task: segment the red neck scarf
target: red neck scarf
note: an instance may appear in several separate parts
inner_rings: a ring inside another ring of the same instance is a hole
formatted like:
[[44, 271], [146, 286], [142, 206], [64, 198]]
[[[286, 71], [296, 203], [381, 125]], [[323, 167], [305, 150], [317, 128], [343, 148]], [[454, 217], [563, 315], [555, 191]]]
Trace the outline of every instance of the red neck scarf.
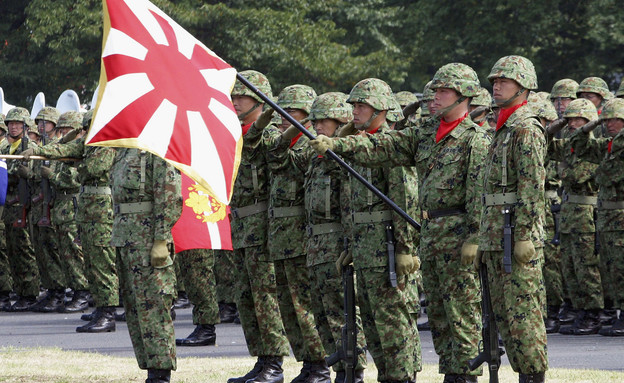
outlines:
[[302, 136], [303, 132], [299, 132], [299, 134], [292, 139], [291, 140], [291, 144], [290, 142], [289, 148], [292, 148], [300, 138]]
[[610, 142], [609, 140], [608, 147], [608, 153], [611, 153], [613, 141], [612, 139]]
[[518, 109], [523, 106], [527, 104], [527, 103], [526, 99], [524, 102], [513, 107], [509, 108], [502, 109], [500, 110], [498, 118], [496, 127], [496, 131], [498, 131], [505, 123], [512, 114]]
[[468, 116], [468, 112], [461, 117], [451, 122], [447, 122], [443, 119], [440, 120], [440, 124], [437, 131], [436, 136], [436, 143], [438, 143], [454, 129]]
[[486, 120], [483, 121], [477, 125], [481, 126], [479, 127], [483, 127], [486, 122]]
[[602, 111], [602, 109], [598, 109], [600, 110], [597, 110], [597, 115], [598, 113], [599, 117]]
[[242, 131], [243, 136], [246, 135], [250, 128], [253, 123], [252, 121], [251, 123], [250, 123], [246, 125], [241, 125]]

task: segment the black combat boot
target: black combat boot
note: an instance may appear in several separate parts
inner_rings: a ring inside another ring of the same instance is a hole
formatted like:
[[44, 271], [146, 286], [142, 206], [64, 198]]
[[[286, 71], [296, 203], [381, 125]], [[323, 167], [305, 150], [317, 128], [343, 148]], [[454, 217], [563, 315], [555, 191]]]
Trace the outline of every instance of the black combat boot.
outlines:
[[14, 312], [21, 312], [28, 311], [31, 307], [37, 303], [36, 297], [32, 296], [25, 296], [23, 297], [19, 297], [15, 303], [13, 303], [12, 307], [11, 305], [9, 311]]
[[547, 316], [544, 321], [547, 334], [556, 333], [560, 330], [559, 316], [558, 318], [559, 306], [547, 306]]
[[574, 309], [570, 300], [564, 300], [558, 315], [559, 319], [560, 325], [568, 324], [572, 324], [577, 317], [578, 311]]
[[80, 319], [88, 322], [92, 320], [97, 314], [98, 309], [96, 307], [91, 313], [87, 314], [83, 314]]
[[35, 312], [39, 312], [40, 308], [46, 305], [51, 297], [53, 292], [51, 289], [46, 289], [46, 290], [40, 293], [38, 297], [35, 298], [36, 302], [30, 306], [28, 310], [31, 311]]
[[231, 303], [219, 302], [219, 309], [220, 323], [233, 323], [238, 316], [237, 308], [235, 303]]
[[600, 318], [601, 324], [606, 326], [609, 325], [613, 325], [618, 318], [616, 309], [610, 309], [604, 308], [606, 309], [601, 310], [599, 316], [600, 314]]
[[[355, 370], [354, 377], [354, 382], [357, 383], [364, 383], [364, 370], [362, 369], [358, 369], [360, 370]], [[334, 381], [336, 383], [345, 383], [346, 377], [346, 372], [343, 370], [336, 372], [336, 377]]]
[[173, 307], [176, 309], [183, 309], [190, 308], [191, 306], [191, 302], [188, 297], [187, 293], [183, 291], [182, 291], [178, 293], [178, 297], [177, 298], [174, 302]]
[[619, 317], [611, 327], [603, 327], [599, 332], [600, 335], [607, 336], [624, 336], [624, 311], [620, 309], [620, 312]]
[[573, 327], [573, 335], [584, 335], [597, 334], [601, 327], [600, 317], [599, 315], [600, 309], [591, 309], [589, 310], [583, 310], [581, 315], [579, 316], [580, 320], [575, 322], [575, 324]]
[[282, 368], [283, 357], [279, 356], [266, 356], [264, 362], [262, 369], [258, 375], [254, 378], [247, 380], [247, 383], [283, 383], [284, 381], [283, 369]]
[[300, 383], [304, 382], [306, 378], [309, 374], [310, 373], [311, 365], [312, 362], [304, 360], [303, 365], [300, 371], [299, 375], [298, 375], [289, 383]]
[[262, 371], [264, 363], [265, 357], [260, 356], [252, 369], [246, 374], [244, 376], [233, 378], [228, 379], [227, 383], [246, 383], [248, 379], [249, 380], [254, 378]]
[[116, 309], [112, 306], [107, 306], [97, 309], [95, 315], [92, 320], [88, 323], [82, 326], [77, 327], [76, 331], [80, 333], [90, 333], [111, 332], [115, 331], [116, 327], [115, 322], [115, 313]]
[[531, 374], [519, 374], [519, 383], [544, 383], [545, 379], [545, 374], [546, 373], [542, 372], [541, 373]]
[[325, 361], [312, 362], [308, 362], [308, 372], [307, 377], [304, 378], [303, 383], [331, 383], [331, 375], [330, 370]]
[[339, 371], [336, 371], [336, 376], [334, 382], [335, 383], [345, 383], [346, 374], [347, 373], [343, 370]]
[[170, 382], [171, 370], [155, 369], [148, 369], [148, 377], [145, 382], [146, 383], [166, 383]]
[[176, 339], [176, 346], [206, 346], [215, 345], [216, 341], [215, 325], [211, 324], [203, 325], [199, 323], [193, 331], [189, 336], [183, 339]]
[[57, 312], [60, 308], [64, 307], [65, 297], [65, 288], [58, 289], [50, 290], [49, 289], [50, 293], [46, 303], [42, 305], [32, 309], [32, 311], [42, 312], [47, 313], [53, 312]]
[[126, 322], [126, 314], [124, 310], [123, 312], [117, 313], [115, 313], [115, 321]]
[[69, 303], [66, 303], [63, 307], [59, 308], [58, 312], [66, 313], [70, 313], [81, 312], [89, 308], [89, 303], [90, 293], [85, 290], [78, 290], [74, 292], [72, 299]]
[[11, 307], [10, 294], [11, 293], [7, 291], [4, 291], [0, 292], [0, 311], [9, 311]]

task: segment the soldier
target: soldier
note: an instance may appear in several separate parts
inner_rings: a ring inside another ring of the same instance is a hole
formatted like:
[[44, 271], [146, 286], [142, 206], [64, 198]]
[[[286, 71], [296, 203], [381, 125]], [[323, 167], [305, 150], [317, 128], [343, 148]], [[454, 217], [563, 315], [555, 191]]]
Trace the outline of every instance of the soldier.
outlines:
[[[10, 294], [13, 289], [13, 283], [10, 270], [9, 262], [7, 256], [7, 251], [5, 229], [4, 221], [0, 219], [0, 311], [9, 311], [11, 306]], [[5, 114], [0, 114], [0, 153], [2, 153], [4, 148], [10, 145], [6, 137], [7, 127], [4, 121]], [[0, 216], [2, 216], [4, 205], [0, 205]]]
[[214, 250], [210, 249], [190, 249], [182, 252], [177, 255], [180, 266], [180, 274], [184, 281], [184, 285], [190, 299], [194, 304], [192, 314], [193, 324], [197, 326], [190, 335], [182, 339], [176, 339], [176, 346], [201, 346], [214, 345], [216, 341], [215, 324], [219, 323], [219, 315], [216, 291], [216, 283], [214, 270], [215, 260]]
[[565, 275], [565, 280], [573, 308], [581, 311], [573, 324], [561, 327], [559, 332], [563, 334], [585, 335], [598, 333], [600, 326], [599, 312], [603, 307], [603, 295], [599, 265], [599, 257], [595, 247], [596, 239], [594, 216], [597, 188], [594, 177], [597, 165], [580, 159], [572, 149], [569, 137], [583, 125], [598, 118], [595, 106], [588, 99], [576, 99], [570, 103], [563, 115], [568, 122], [563, 139], [553, 139], [549, 144], [549, 153], [551, 157], [561, 161], [559, 169], [563, 183], [563, 203], [561, 207], [561, 246], [564, 259], [562, 263]]
[[483, 128], [487, 120], [487, 116], [491, 113], [491, 109], [492, 99], [490, 94], [488, 90], [484, 88], [480, 88], [478, 96], [472, 98], [470, 102], [469, 112], [472, 113], [476, 109], [483, 106], [483, 112], [478, 115], [471, 118], [475, 123]]
[[[250, 140], [246, 136], [253, 123], [268, 125], [270, 114], [263, 115], [263, 121], [256, 121], [262, 113], [263, 100], [237, 80], [232, 91], [232, 101], [241, 123], [243, 135], [243, 146], [240, 165], [231, 202], [231, 221], [233, 248], [233, 264], [237, 265], [237, 305], [248, 349], [251, 355], [259, 357], [251, 371], [241, 377], [228, 379], [228, 383], [243, 383], [253, 379], [278, 381], [283, 378], [282, 358], [289, 355], [289, 344], [279, 312], [275, 268], [267, 249], [267, 217], [269, 176], [265, 151], [258, 147], [257, 140]], [[271, 87], [266, 76], [256, 71], [248, 70], [240, 73], [266, 95], [271, 97]]]
[[550, 99], [554, 106], [558, 117], [561, 118], [567, 107], [571, 101], [577, 98], [577, 91], [579, 84], [575, 81], [571, 79], [561, 79], [554, 84], [551, 91], [550, 95]]
[[[93, 298], [96, 308], [93, 314], [87, 314], [82, 316], [90, 322], [76, 328], [76, 332], [106, 332], [115, 331], [115, 307], [119, 305], [119, 285], [115, 263], [115, 254], [110, 244], [113, 214], [111, 192], [109, 185], [109, 174], [115, 155], [115, 149], [104, 147], [86, 146], [84, 137], [64, 144], [58, 143], [30, 150], [23, 154], [27, 157], [34, 154], [43, 155], [53, 159], [67, 157], [81, 159], [77, 170], [81, 186], [78, 200], [76, 217], [81, 235], [81, 243], [86, 257], [85, 261], [90, 293]], [[88, 129], [93, 115], [90, 110], [83, 118], [83, 128]]]
[[[356, 179], [351, 178], [346, 194], [350, 196], [346, 228], [349, 241], [349, 250], [342, 253], [336, 264], [343, 266], [353, 262], [356, 273], [358, 299], [367, 345], [378, 369], [378, 382], [413, 382], [420, 367], [420, 343], [416, 327], [411, 316], [412, 303], [408, 301], [408, 276], [420, 261], [415, 256], [413, 228], [404, 220], [387, 209], [382, 201]], [[366, 136], [359, 139], [354, 138], [332, 139], [321, 135], [310, 143], [318, 153], [323, 155], [330, 144], [336, 140], [337, 152], [350, 159], [357, 159], [360, 165], [354, 168], [370, 182], [409, 212], [415, 208], [416, 202], [409, 190], [411, 185], [405, 183], [405, 174], [415, 169], [404, 167], [380, 167], [393, 161], [389, 159], [373, 163], [367, 161], [366, 153], [372, 152], [373, 142], [380, 143], [389, 131], [385, 120], [387, 112], [393, 105], [392, 91], [388, 84], [378, 79], [370, 78], [359, 81], [351, 91], [347, 102], [353, 104], [354, 126]], [[393, 287], [388, 274], [395, 268], [397, 277], [397, 287]], [[387, 243], [396, 241], [396, 252], [387, 248]]]
[[432, 114], [436, 112], [431, 110], [432, 108], [434, 92], [430, 89], [431, 81], [429, 81], [423, 89], [423, 93], [421, 101], [421, 118], [424, 119], [428, 118]]
[[[605, 264], [607, 273], [602, 274], [603, 279], [602, 284], [611, 291], [613, 299], [613, 308], [620, 310], [619, 317], [611, 327], [603, 327], [598, 333], [607, 336], [624, 336], [624, 313], [621, 309], [624, 308], [624, 292], [621, 288], [624, 278], [624, 263], [622, 259], [622, 243], [624, 243], [624, 182], [621, 176], [623, 164], [622, 157], [623, 150], [624, 106], [624, 100], [617, 98], [609, 101], [605, 104], [599, 120], [607, 125], [608, 138], [592, 138], [586, 130], [580, 129], [571, 136], [572, 147], [579, 158], [599, 164], [596, 173], [596, 182], [599, 189], [598, 195], [596, 229], [600, 234], [601, 261]], [[605, 308], [607, 303], [605, 299]]]
[[[30, 205], [30, 192], [27, 178], [32, 172], [32, 161], [7, 160], [8, 183], [5, 208], [3, 214], [3, 220], [5, 224], [8, 257], [15, 291], [19, 295], [19, 299], [10, 307], [10, 311], [25, 311], [35, 304], [39, 293], [40, 277], [28, 227], [28, 212]], [[2, 154], [15, 154], [27, 149], [36, 147], [34, 143], [30, 142], [26, 134], [26, 123], [30, 119], [29, 112], [24, 108], [16, 107], [8, 111], [5, 121], [8, 127], [8, 132], [11, 144], [2, 147]]]
[[[545, 328], [542, 311], [545, 306], [545, 291], [542, 271], [544, 260], [544, 197], [546, 144], [544, 129], [530, 107], [526, 106], [529, 91], [537, 88], [537, 77], [532, 62], [521, 56], [505, 56], [495, 63], [488, 77], [493, 86], [493, 96], [500, 109], [496, 129], [486, 162], [484, 203], [481, 219], [478, 263], [485, 262], [488, 272], [493, 312], [513, 370], [520, 373], [519, 383], [543, 383], [548, 366]], [[504, 227], [511, 227], [512, 236], [504, 234]]]

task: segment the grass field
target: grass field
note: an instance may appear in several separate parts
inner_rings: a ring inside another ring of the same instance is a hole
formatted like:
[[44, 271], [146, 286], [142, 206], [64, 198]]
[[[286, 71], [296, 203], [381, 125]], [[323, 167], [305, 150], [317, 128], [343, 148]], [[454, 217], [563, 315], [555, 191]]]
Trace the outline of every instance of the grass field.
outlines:
[[[0, 382], [49, 383], [59, 383], [90, 382], [94, 383], [113, 382], [117, 383], [144, 382], [147, 373], [139, 369], [134, 358], [115, 357], [94, 353], [86, 353], [50, 348], [22, 349], [18, 348], [0, 348]], [[172, 373], [172, 382], [187, 383], [225, 383], [229, 377], [244, 375], [253, 365], [256, 359], [248, 358], [178, 358], [178, 371]], [[552, 369], [547, 372], [547, 382], [603, 383], [612, 382], [624, 382], [624, 373], [620, 372], [589, 370], [574, 370]], [[425, 365], [422, 372], [417, 377], [417, 382], [442, 382], [442, 376], [437, 373], [437, 365]], [[298, 374], [300, 366], [293, 358], [287, 358], [284, 364], [286, 383]], [[512, 383], [518, 381], [517, 375], [508, 367], [503, 367], [500, 374], [500, 383]], [[371, 365], [366, 374], [366, 382], [376, 382], [376, 370]], [[480, 377], [480, 382], [488, 382], [488, 376]]]

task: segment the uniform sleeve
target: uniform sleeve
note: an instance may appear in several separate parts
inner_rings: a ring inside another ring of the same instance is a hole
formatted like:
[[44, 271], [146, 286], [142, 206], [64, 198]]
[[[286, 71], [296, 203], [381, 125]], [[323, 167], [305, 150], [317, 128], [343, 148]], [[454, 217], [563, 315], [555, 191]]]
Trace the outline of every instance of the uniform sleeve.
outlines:
[[84, 159], [86, 166], [91, 177], [89, 178], [106, 178], [112, 167], [115, 159], [116, 152], [114, 148], [108, 147], [94, 147], [92, 152]]
[[488, 152], [491, 140], [486, 131], [478, 131], [473, 137], [471, 143], [470, 157], [466, 179], [466, 195], [465, 199], [467, 212], [466, 216], [468, 228], [468, 235], [467, 242], [473, 244], [478, 244], [478, 236], [482, 206], [481, 197], [484, 192], [484, 187], [485, 169], [487, 162]]
[[172, 166], [157, 156], [151, 155], [153, 158], [152, 186], [153, 194], [153, 217], [154, 239], [172, 241], [171, 229], [181, 215], [182, 209], [181, 177], [178, 171]]
[[73, 189], [79, 187], [78, 176], [77, 169], [73, 166], [66, 164], [58, 164], [53, 168], [54, 173], [50, 180], [50, 181], [56, 188], [61, 189]]
[[608, 148], [608, 142], [611, 140], [607, 138], [594, 138], [589, 133], [585, 133], [582, 129], [578, 129], [570, 138], [572, 146], [577, 156], [582, 159], [589, 162], [600, 164]]
[[553, 138], [548, 144], [548, 155], [549, 159], [556, 161], [565, 161], [564, 151], [566, 147], [567, 139], [561, 139]]
[[63, 144], [59, 143], [50, 144], [43, 147], [39, 147], [35, 150], [35, 154], [41, 155], [49, 158], [56, 159], [65, 157], [76, 158], [82, 158], [84, 153], [84, 139], [80, 139], [71, 141], [71, 142]]
[[418, 146], [418, 132], [417, 128], [409, 128], [399, 131], [390, 131], [372, 135], [360, 136], [360, 135], [334, 139], [334, 152], [356, 163], [369, 167], [396, 166], [415, 166], [415, 156]]

